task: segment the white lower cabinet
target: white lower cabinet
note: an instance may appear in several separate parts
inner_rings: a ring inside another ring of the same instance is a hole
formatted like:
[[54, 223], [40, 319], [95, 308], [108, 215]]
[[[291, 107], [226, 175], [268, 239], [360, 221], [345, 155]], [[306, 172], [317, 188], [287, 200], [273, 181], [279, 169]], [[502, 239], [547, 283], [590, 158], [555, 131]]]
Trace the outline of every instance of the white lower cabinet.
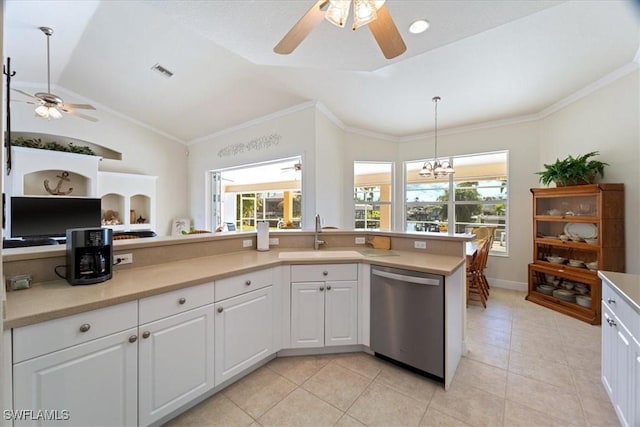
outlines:
[[637, 334], [640, 329], [640, 316], [624, 298], [614, 290], [613, 286], [603, 277], [602, 288], [602, 382], [609, 396], [622, 427], [640, 426], [640, 346], [632, 331]]
[[330, 346], [358, 344], [358, 322], [357, 309], [358, 305], [357, 292], [357, 281], [327, 281], [325, 282], [295, 282], [291, 284], [291, 347], [296, 348]]
[[[33, 410], [33, 414], [27, 413], [13, 421], [15, 426], [34, 426], [57, 425], [86, 427], [95, 425], [108, 426], [137, 426], [137, 358], [138, 354], [137, 329], [133, 328], [14, 364], [13, 370], [14, 380], [14, 410]], [[39, 414], [50, 420], [36, 419]], [[49, 411], [40, 413], [36, 411]]]
[[215, 303], [215, 384], [218, 385], [268, 356], [276, 351], [273, 346], [274, 340], [274, 329], [276, 325], [274, 314], [274, 286], [267, 286], [257, 290], [244, 293]]
[[139, 426], [146, 426], [170, 413], [214, 387], [214, 308], [212, 303], [208, 305], [139, 326], [140, 339], [139, 344]]

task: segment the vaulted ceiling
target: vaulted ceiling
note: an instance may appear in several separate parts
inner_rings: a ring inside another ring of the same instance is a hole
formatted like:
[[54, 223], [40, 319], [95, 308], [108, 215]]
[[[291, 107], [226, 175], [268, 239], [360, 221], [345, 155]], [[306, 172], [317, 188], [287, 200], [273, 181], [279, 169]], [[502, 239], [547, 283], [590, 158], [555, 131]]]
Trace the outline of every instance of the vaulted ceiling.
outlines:
[[[639, 61], [640, 9], [634, 1], [589, 1], [465, 0], [451, 1], [387, 0], [386, 4], [407, 46], [407, 52], [392, 60], [385, 59], [367, 28], [353, 31], [322, 22], [291, 55], [275, 55], [273, 47], [316, 0], [167, 1], [25, 1], [7, 0], [5, 7], [4, 50], [16, 72], [12, 85], [31, 93], [46, 88], [46, 40], [37, 27], [46, 26], [55, 29], [51, 41], [51, 76], [53, 89], [64, 91], [66, 102], [92, 101], [100, 109], [116, 111], [187, 143], [272, 113], [311, 101], [323, 103], [347, 128], [364, 129], [398, 140], [433, 130], [433, 96], [440, 95], [439, 128], [461, 126], [537, 113], [612, 72]], [[408, 25], [417, 18], [429, 19], [431, 27], [421, 35], [409, 34]], [[168, 79], [150, 69], [156, 62], [175, 73]]]

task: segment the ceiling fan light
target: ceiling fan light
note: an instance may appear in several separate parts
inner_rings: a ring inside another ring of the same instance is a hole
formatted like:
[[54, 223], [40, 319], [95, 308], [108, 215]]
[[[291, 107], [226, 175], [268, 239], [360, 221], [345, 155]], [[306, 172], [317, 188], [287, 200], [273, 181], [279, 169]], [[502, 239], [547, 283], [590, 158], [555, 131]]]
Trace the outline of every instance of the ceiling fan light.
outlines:
[[409, 32], [413, 34], [418, 34], [422, 33], [428, 29], [430, 25], [429, 21], [422, 19], [420, 19], [415, 21], [411, 24], [409, 28]]
[[44, 105], [40, 105], [35, 109], [35, 113], [39, 116], [43, 118], [49, 118], [49, 109], [48, 107]]
[[373, 0], [354, 0], [354, 9], [353, 26], [353, 30], [365, 25], [377, 19], [376, 6], [376, 2]]
[[432, 166], [430, 163], [425, 163], [422, 168], [419, 172], [419, 175], [425, 177], [430, 177], [433, 175], [433, 171]]
[[49, 107], [49, 117], [54, 119], [58, 119], [62, 118], [62, 115], [58, 109], [54, 107]]
[[351, 0], [330, 0], [329, 6], [325, 14], [325, 19], [326, 19], [333, 24], [339, 27], [344, 27], [348, 17], [351, 3]]

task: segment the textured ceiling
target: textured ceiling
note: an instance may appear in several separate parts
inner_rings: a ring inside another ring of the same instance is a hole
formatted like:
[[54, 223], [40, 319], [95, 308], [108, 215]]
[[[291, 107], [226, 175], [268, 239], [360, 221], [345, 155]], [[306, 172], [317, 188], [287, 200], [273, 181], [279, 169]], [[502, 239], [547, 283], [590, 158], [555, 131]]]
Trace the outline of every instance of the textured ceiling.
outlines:
[[[640, 11], [633, 1], [449, 1], [388, 0], [386, 4], [409, 49], [395, 60], [385, 60], [367, 28], [353, 32], [322, 22], [290, 56], [276, 55], [271, 49], [315, 0], [193, 1], [6, 1], [4, 51], [17, 72], [12, 85], [34, 93], [46, 83], [46, 43], [38, 26], [51, 26], [55, 32], [51, 39], [52, 79], [53, 86], [118, 112], [183, 141], [193, 141], [259, 117], [309, 101], [321, 101], [345, 126], [402, 138], [430, 131], [433, 126], [432, 96], [440, 95], [439, 124], [442, 128], [503, 119], [537, 112], [633, 61], [639, 46]], [[432, 28], [420, 35], [411, 35], [406, 28], [415, 17], [429, 19]], [[175, 73], [169, 80], [149, 70], [157, 62]]]

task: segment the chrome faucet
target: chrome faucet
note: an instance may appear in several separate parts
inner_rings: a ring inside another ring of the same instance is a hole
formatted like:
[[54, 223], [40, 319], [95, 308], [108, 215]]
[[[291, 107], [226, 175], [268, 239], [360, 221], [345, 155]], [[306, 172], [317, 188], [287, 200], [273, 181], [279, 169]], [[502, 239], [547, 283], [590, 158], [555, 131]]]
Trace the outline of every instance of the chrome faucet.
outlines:
[[314, 246], [314, 250], [318, 250], [320, 245], [326, 244], [325, 243], [325, 241], [318, 238], [320, 233], [321, 233], [321, 221], [320, 216], [318, 213], [315, 218], [315, 225]]

